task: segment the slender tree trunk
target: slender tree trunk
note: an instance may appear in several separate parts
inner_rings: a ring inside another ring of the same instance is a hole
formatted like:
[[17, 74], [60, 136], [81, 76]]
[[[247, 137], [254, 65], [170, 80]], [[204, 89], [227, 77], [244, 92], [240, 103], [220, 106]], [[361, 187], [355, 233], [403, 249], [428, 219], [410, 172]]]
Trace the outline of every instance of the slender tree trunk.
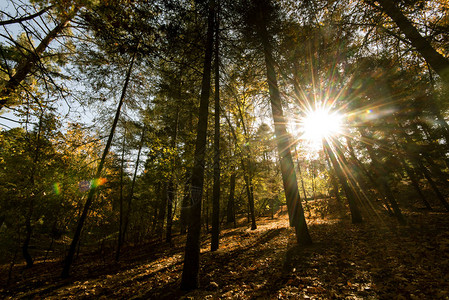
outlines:
[[426, 61], [445, 82], [449, 84], [449, 60], [435, 50], [430, 43], [428, 39], [424, 38], [413, 25], [404, 15], [392, 0], [378, 0], [377, 2], [381, 5], [382, 9], [398, 26], [402, 32], [410, 42], [423, 57]]
[[6, 218], [5, 215], [0, 215], [0, 228], [1, 228]]
[[307, 201], [307, 195], [304, 182], [301, 168], [299, 158], [297, 160], [297, 164], [298, 174], [300, 178], [301, 184], [302, 189], [304, 197], [304, 200]]
[[253, 230], [257, 229], [257, 227], [255, 217], [255, 209], [254, 202], [253, 189], [251, 184], [250, 177], [248, 174], [244, 174], [244, 177], [246, 189], [248, 200], [248, 207], [249, 213], [248, 215], [251, 221], [251, 230]]
[[229, 197], [227, 205], [227, 223], [230, 223], [235, 222], [235, 216], [234, 203], [236, 179], [235, 167], [233, 166], [231, 171], [230, 184], [230, 190]]
[[167, 187], [165, 181], [163, 184], [159, 183], [160, 187], [158, 195], [159, 201], [159, 208], [158, 212], [159, 212], [157, 220], [156, 233], [157, 239], [160, 240], [162, 239], [163, 235], [164, 222], [167, 208]]
[[290, 148], [290, 139], [286, 129], [286, 121], [283, 115], [283, 111], [281, 103], [280, 93], [278, 87], [276, 75], [274, 67], [275, 63], [272, 54], [272, 48], [270, 43], [263, 10], [255, 0], [254, 2], [259, 11], [256, 12], [259, 16], [257, 27], [259, 39], [262, 43], [267, 71], [267, 80], [269, 87], [270, 99], [275, 130], [276, 139], [279, 157], [285, 194], [289, 215], [290, 225], [295, 227], [296, 231], [297, 242], [304, 245], [311, 244], [312, 240], [309, 234], [302, 205], [300, 199], [297, 183], [296, 175]]
[[323, 138], [323, 144], [325, 151], [331, 162], [346, 195], [351, 213], [352, 223], [361, 223], [363, 220], [359, 209], [356, 201], [356, 197], [348, 183], [347, 178], [344, 173], [341, 167], [339, 162], [338, 162], [334, 153], [327, 140]]
[[346, 137], [347, 144], [349, 151], [351, 157], [353, 162], [362, 172], [368, 179], [372, 186], [377, 192], [386, 209], [390, 215], [394, 215], [394, 213], [391, 208], [382, 189], [379, 187], [378, 183], [373, 177], [360, 160], [356, 157], [354, 149], [351, 142], [350, 138]]
[[445, 198], [442, 194], [438, 188], [431, 175], [429, 171], [419, 159], [418, 161], [418, 165], [421, 171], [422, 172], [429, 183], [434, 192], [437, 196], [437, 197], [440, 201], [447, 211], [449, 211], [449, 205]]
[[173, 204], [175, 200], [175, 188], [174, 183], [172, 178], [171, 178], [167, 186], [167, 215], [166, 224], [167, 222], [166, 229], [166, 243], [167, 243], [171, 245], [172, 241], [172, 233], [173, 213]]
[[32, 232], [31, 219], [31, 215], [28, 215], [25, 222], [26, 233], [24, 242], [22, 248], [22, 252], [26, 262], [26, 268], [31, 268], [33, 265], [33, 260], [30, 254], [29, 253], [28, 249], [31, 238]]
[[311, 161], [310, 164], [312, 171], [312, 196], [313, 200], [316, 200], [316, 196], [315, 181], [315, 166], [313, 161]]
[[75, 16], [79, 9], [79, 7], [76, 7], [62, 18], [59, 24], [48, 33], [36, 48], [25, 57], [15, 68], [15, 72], [5, 84], [0, 91], [0, 110], [7, 104], [11, 94], [15, 92], [21, 83], [26, 77], [40, 61], [40, 57], [48, 46], [50, 42], [54, 40], [68, 24], [71, 19]]
[[117, 247], [115, 259], [116, 263], [119, 259], [121, 246], [122, 245], [123, 231], [122, 233], [123, 227], [123, 214], [124, 216], [123, 207], [123, 176], [124, 162], [125, 144], [125, 140], [126, 130], [123, 136], [122, 147], [121, 163], [120, 176], [120, 187], [119, 208], [119, 229]]
[[412, 185], [427, 209], [432, 210], [432, 208], [430, 204], [423, 193], [419, 185], [418, 179], [417, 179], [416, 175], [413, 170], [409, 167], [401, 150], [405, 150], [402, 146], [402, 149], [401, 149], [395, 136], [393, 134], [393, 138], [397, 151], [398, 149], [398, 156], [404, 169], [412, 184]]
[[[449, 204], [438, 188], [431, 175], [429, 171], [422, 162], [422, 158], [419, 154], [409, 153], [410, 160], [417, 170], [420, 170], [421, 172], [429, 183], [432, 189], [437, 196], [440, 201], [447, 211], [449, 211]], [[401, 129], [400, 134], [405, 139], [407, 143], [413, 145], [414, 143], [408, 135], [404, 130], [400, 123], [397, 123], [398, 127]], [[425, 153], [421, 153], [430, 165], [434, 164], [433, 160]], [[433, 169], [440, 173], [441, 171], [440, 176], [446, 177], [445, 176], [438, 167], [434, 165]]]
[[83, 226], [93, 200], [96, 191], [99, 186], [95, 183], [99, 180], [105, 161], [107, 155], [109, 151], [112, 141], [120, 114], [121, 108], [123, 104], [127, 89], [130, 79], [132, 68], [134, 64], [135, 54], [134, 54], [131, 60], [126, 76], [120, 99], [115, 116], [108, 139], [107, 143], [104, 150], [96, 173], [94, 178], [92, 182], [93, 184], [89, 191], [88, 196], [81, 215], [76, 228], [75, 233], [73, 238], [67, 255], [64, 262], [63, 270], [61, 276], [63, 278], [67, 278], [70, 272], [70, 268], [72, 264], [77, 244], [78, 244]]
[[386, 198], [389, 202], [393, 210], [395, 215], [400, 223], [405, 224], [406, 221], [400, 209], [395, 197], [388, 184], [387, 179], [388, 174], [383, 168], [380, 162], [379, 162], [371, 144], [372, 140], [367, 135], [367, 131], [360, 129], [361, 136], [366, 140], [365, 146], [366, 146], [369, 155], [371, 159], [372, 165], [376, 176], [376, 180], [377, 184], [382, 191], [382, 194], [386, 196]]
[[[22, 246], [22, 251], [24, 258], [26, 262], [26, 268], [31, 268], [34, 262], [29, 252], [29, 244], [31, 240], [32, 232], [33, 228], [31, 223], [33, 215], [35, 203], [36, 195], [31, 195], [29, 199], [29, 208], [27, 213], [25, 217], [25, 227], [26, 231], [25, 238], [24, 242]], [[31, 170], [30, 179], [30, 184], [33, 190], [35, 187], [35, 175], [41, 147], [41, 140], [43, 121], [44, 112], [42, 111], [40, 115], [36, 142], [36, 146]]]
[[195, 148], [194, 161], [191, 180], [190, 199], [190, 211], [188, 223], [188, 229], [181, 285], [181, 289], [186, 290], [190, 290], [198, 288], [199, 284], [199, 265], [200, 243], [201, 219], [201, 204], [204, 180], [204, 172], [207, 134], [208, 112], [210, 91], [211, 79], [211, 67], [213, 43], [214, 19], [215, 0], [210, 0], [209, 7], [206, 45], [203, 72], [199, 112], [198, 115], [197, 136]]
[[215, 251], [219, 248], [220, 220], [219, 211], [220, 213], [220, 89], [220, 79], [219, 66], [220, 62], [219, 57], [219, 7], [217, 6], [215, 17], [216, 15], [215, 24], [215, 92], [214, 103], [215, 111], [214, 122], [215, 120], [214, 129], [214, 156], [213, 191], [212, 223], [211, 244], [211, 251]]
[[132, 180], [129, 194], [127, 198], [127, 206], [126, 215], [124, 220], [123, 233], [122, 242], [124, 242], [126, 238], [126, 234], [128, 229], [130, 217], [131, 217], [132, 205], [132, 201], [134, 197], [135, 184], [136, 182], [138, 170], [139, 167], [142, 150], [144, 143], [145, 136], [146, 130], [146, 126], [144, 125], [142, 129], [141, 137], [140, 139], [137, 157]]
[[187, 180], [185, 184], [182, 202], [181, 204], [180, 221], [181, 228], [180, 229], [180, 234], [185, 234], [188, 221], [188, 213], [190, 210], [189, 204], [189, 200], [190, 194], [189, 196], [190, 190], [190, 180], [191, 179]]

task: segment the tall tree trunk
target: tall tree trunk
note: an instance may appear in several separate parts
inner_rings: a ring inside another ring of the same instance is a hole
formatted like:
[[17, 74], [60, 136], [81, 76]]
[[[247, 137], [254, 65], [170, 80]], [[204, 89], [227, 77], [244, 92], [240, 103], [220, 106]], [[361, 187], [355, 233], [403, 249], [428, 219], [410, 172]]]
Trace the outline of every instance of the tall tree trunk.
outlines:
[[235, 167], [233, 166], [231, 170], [230, 185], [230, 189], [228, 201], [227, 206], [227, 223], [231, 223], [235, 222], [235, 208], [234, 210], [235, 202], [235, 194], [236, 176]]
[[28, 214], [25, 221], [25, 227], [26, 231], [25, 238], [24, 242], [22, 246], [22, 251], [24, 258], [26, 262], [26, 268], [31, 268], [33, 265], [33, 260], [30, 254], [28, 249], [31, 238], [32, 233], [31, 218], [31, 214]]
[[[240, 157], [240, 161], [245, 183], [245, 188], [247, 196], [248, 202], [248, 209], [247, 211], [248, 223], [251, 222], [251, 230], [255, 230], [257, 227], [255, 218], [254, 201], [252, 182], [250, 161], [250, 157], [246, 157], [241, 148], [237, 146], [238, 139], [237, 135], [228, 117], [226, 116], [227, 121], [236, 145], [238, 149]], [[247, 133], [246, 128], [241, 110], [239, 105], [238, 105], [240, 116], [245, 137], [247, 137]], [[251, 154], [247, 154], [248, 156]]]
[[188, 228], [182, 277], [181, 284], [181, 289], [186, 290], [190, 290], [198, 288], [199, 282], [199, 265], [200, 243], [201, 219], [201, 203], [203, 190], [204, 178], [205, 155], [206, 151], [208, 114], [211, 78], [211, 66], [213, 45], [214, 17], [215, 0], [210, 0], [209, 5], [207, 35], [203, 72], [199, 112], [198, 116], [197, 135], [195, 147], [194, 162], [191, 179], [190, 200], [190, 211], [188, 223]]
[[[174, 156], [170, 177], [168, 184], [167, 195], [167, 218], [166, 241], [167, 243], [171, 244], [172, 233], [173, 213], [173, 203], [175, 202], [176, 196], [175, 176], [175, 172], [177, 167], [177, 150], [175, 153], [175, 158]], [[175, 151], [177, 147], [178, 124], [179, 120], [179, 108], [177, 111], [173, 130], [174, 128], [172, 139], [172, 147]], [[179, 91], [178, 96], [181, 92]]]
[[[189, 204], [190, 194], [189, 196], [190, 190], [190, 184], [191, 186], [190, 179], [186, 181], [184, 188], [183, 199], [182, 198], [180, 217], [180, 234], [184, 234], [186, 233], [186, 229], [189, 217], [188, 216], [190, 209]], [[185, 176], [188, 177], [190, 176]]]
[[119, 259], [121, 246], [122, 245], [123, 223], [123, 214], [124, 216], [123, 207], [123, 179], [124, 161], [125, 145], [125, 141], [126, 129], [123, 135], [122, 148], [121, 162], [120, 175], [120, 185], [119, 206], [119, 229], [117, 247], [115, 259], [116, 263]]
[[256, 0], [254, 3], [257, 8], [258, 20], [257, 29], [259, 38], [262, 43], [267, 71], [267, 82], [269, 86], [269, 91], [277, 145], [285, 194], [289, 215], [290, 225], [295, 227], [297, 242], [304, 245], [313, 243], [309, 234], [299, 194], [294, 166], [290, 148], [290, 139], [286, 129], [286, 121], [283, 115], [283, 111], [281, 103], [280, 93], [278, 87], [276, 75], [274, 67], [275, 63], [272, 54], [272, 49], [268, 34], [266, 22], [263, 10]]
[[[426, 61], [445, 82], [449, 84], [449, 60], [435, 50], [430, 43], [428, 39], [424, 38], [413, 25], [404, 15], [392, 0], [376, 0], [381, 5], [382, 9], [398, 26], [402, 32], [410, 42], [423, 57]], [[366, 2], [371, 3], [371, 0]]]
[[304, 182], [301, 168], [299, 158], [297, 158], [297, 164], [298, 174], [300, 178], [301, 184], [302, 189], [304, 197], [304, 200], [307, 201], [307, 195]]
[[172, 240], [172, 234], [173, 214], [173, 204], [175, 201], [175, 194], [176, 192], [173, 178], [171, 178], [167, 186], [167, 196], [166, 194], [167, 200], [167, 215], [166, 224], [167, 222], [166, 229], [166, 243], [170, 244], [171, 246]]
[[220, 89], [220, 79], [219, 66], [220, 62], [219, 57], [219, 6], [217, 5], [215, 16], [216, 16], [215, 23], [215, 84], [214, 107], [215, 111], [214, 122], [214, 156], [213, 185], [213, 195], [212, 199], [213, 203], [212, 212], [212, 221], [211, 244], [211, 251], [216, 251], [219, 247], [220, 221], [219, 217], [220, 207]]
[[167, 190], [168, 188], [165, 182], [163, 184], [159, 183], [160, 187], [158, 195], [159, 199], [159, 211], [156, 229], [156, 232], [157, 240], [161, 240], [163, 236], [163, 233], [164, 223], [167, 207], [167, 201], [168, 203], [167, 194]]
[[251, 230], [253, 230], [257, 229], [257, 227], [255, 217], [255, 212], [254, 199], [253, 188], [250, 179], [251, 177], [243, 170], [245, 172], [244, 177], [247, 195], [248, 201], [248, 206], [249, 212], [248, 216], [250, 217], [251, 221]]
[[[24, 258], [26, 262], [26, 268], [31, 268], [34, 262], [29, 252], [29, 244], [31, 240], [32, 232], [33, 228], [31, 223], [33, 215], [34, 210], [35, 200], [37, 195], [31, 195], [29, 199], [29, 206], [28, 211], [25, 217], [25, 227], [26, 233], [24, 242], [22, 246], [22, 251]], [[36, 141], [36, 146], [34, 154], [33, 162], [30, 175], [30, 184], [32, 189], [35, 190], [35, 175], [41, 147], [41, 140], [44, 112], [42, 111], [40, 115], [39, 120], [38, 131]]]
[[54, 40], [68, 24], [71, 19], [75, 16], [79, 9], [78, 6], [68, 13], [61, 19], [59, 24], [48, 33], [36, 48], [27, 55], [15, 68], [15, 74], [10, 77], [10, 78], [4, 85], [0, 91], [0, 110], [6, 105], [8, 104], [9, 97], [15, 92], [21, 83], [26, 77], [40, 61], [40, 57], [48, 46], [50, 42]]
[[138, 151], [134, 172], [129, 193], [127, 197], [127, 205], [126, 214], [124, 220], [121, 240], [121, 244], [119, 244], [119, 247], [117, 253], [117, 260], [119, 259], [120, 251], [120, 250], [123, 245], [125, 241], [130, 219], [132, 207], [132, 201], [134, 196], [134, 192], [140, 160], [142, 149], [144, 142], [146, 128], [144, 124], [142, 131], [138, 150]]
[[99, 180], [105, 161], [107, 155], [109, 151], [112, 141], [120, 114], [121, 108], [123, 104], [126, 93], [127, 88], [130, 80], [131, 72], [134, 64], [135, 56], [135, 52], [131, 60], [126, 76], [120, 99], [116, 112], [115, 116], [108, 139], [107, 143], [104, 150], [96, 173], [94, 178], [92, 182], [94, 183], [89, 190], [88, 196], [81, 215], [76, 228], [74, 236], [70, 245], [69, 250], [64, 262], [63, 270], [61, 276], [63, 278], [67, 278], [70, 272], [70, 268], [72, 264], [77, 244], [78, 244], [83, 226], [93, 200], [96, 191], [98, 187], [95, 182]]

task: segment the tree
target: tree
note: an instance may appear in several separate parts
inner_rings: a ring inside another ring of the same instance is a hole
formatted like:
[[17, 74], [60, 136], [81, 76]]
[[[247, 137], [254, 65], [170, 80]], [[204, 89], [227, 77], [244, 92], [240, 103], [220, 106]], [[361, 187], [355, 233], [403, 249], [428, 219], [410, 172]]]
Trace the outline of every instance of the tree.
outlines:
[[211, 252], [217, 250], [219, 246], [220, 220], [220, 88], [220, 78], [219, 69], [220, 65], [219, 56], [219, 4], [217, 4], [215, 15], [215, 64], [214, 68], [215, 78], [215, 84], [214, 107], [215, 111], [214, 118], [214, 159], [213, 192], [213, 201], [212, 224]]
[[204, 59], [203, 74], [201, 89], [200, 105], [198, 115], [197, 135], [195, 147], [194, 164], [191, 175], [190, 202], [187, 239], [186, 241], [184, 262], [181, 285], [181, 289], [186, 290], [197, 289], [198, 283], [200, 245], [201, 215], [201, 202], [203, 190], [204, 176], [204, 167], [206, 147], [207, 124], [210, 88], [212, 52], [213, 44], [214, 16], [215, 2], [210, 0], [208, 7], [207, 36]]
[[[343, 165], [347, 165], [343, 159], [343, 156], [337, 147], [339, 146], [334, 142], [335, 152], [331, 147], [327, 140], [323, 140], [323, 145], [326, 153], [330, 159], [334, 170], [341, 184], [346, 195], [350, 209], [352, 218], [352, 223], [358, 223], [362, 222], [362, 217], [359, 209], [357, 204], [357, 200], [355, 195], [348, 183], [348, 179], [341, 167]], [[334, 152], [338, 153], [336, 158], [336, 156]]]
[[[81, 215], [78, 222], [74, 236], [70, 245], [68, 253], [64, 261], [63, 271], [62, 272], [61, 277], [66, 278], [69, 276], [70, 268], [72, 264], [77, 244], [78, 244], [83, 226], [93, 200], [95, 193], [99, 186], [98, 184], [93, 184], [93, 186], [91, 187]], [[120, 114], [120, 111], [124, 101], [132, 70], [136, 54], [134, 54], [131, 59], [124, 83], [121, 96], [119, 102], [116, 113], [106, 145], [93, 181], [94, 182], [101, 180], [101, 174], [105, 160], [110, 148]]]
[[290, 139], [285, 126], [286, 122], [283, 113], [279, 90], [275, 70], [274, 68], [275, 64], [272, 54], [272, 47], [270, 41], [270, 37], [267, 28], [267, 16], [273, 8], [272, 7], [270, 1], [262, 1], [264, 2], [253, 3], [255, 11], [255, 23], [258, 35], [262, 45], [267, 72], [267, 81], [269, 88], [271, 105], [274, 123], [277, 144], [285, 195], [286, 197], [290, 221], [290, 225], [295, 227], [297, 239], [298, 243], [304, 245], [310, 244], [312, 241], [308, 231], [300, 198], [294, 166], [290, 150]]
[[392, 0], [379, 0], [380, 7], [374, 5], [371, 1], [366, 1], [377, 8], [381, 9], [385, 13], [396, 23], [406, 37], [415, 48], [423, 57], [426, 61], [445, 82], [449, 84], [449, 60], [435, 50], [430, 43], [429, 40], [422, 36], [409, 20], [404, 15]]
[[0, 91], [0, 110], [11, 101], [10, 99], [18, 89], [22, 82], [41, 62], [41, 57], [48, 46], [67, 26], [77, 13], [80, 7], [78, 3], [74, 7], [66, 8], [68, 11], [64, 12], [60, 18], [59, 22], [40, 42], [36, 48], [26, 49], [26, 53], [19, 63], [15, 66], [15, 70], [14, 74], [10, 73], [8, 74], [9, 78], [3, 82]]

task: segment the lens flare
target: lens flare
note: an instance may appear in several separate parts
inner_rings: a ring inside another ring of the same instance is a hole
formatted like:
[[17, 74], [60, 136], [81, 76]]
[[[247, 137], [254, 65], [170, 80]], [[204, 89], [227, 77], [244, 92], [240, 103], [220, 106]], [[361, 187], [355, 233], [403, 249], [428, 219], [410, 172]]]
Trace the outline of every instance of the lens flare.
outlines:
[[107, 181], [107, 179], [105, 178], [99, 177], [101, 178], [93, 179], [91, 182], [91, 188], [96, 188], [100, 186], [105, 184]]
[[60, 185], [59, 183], [54, 183], [53, 186], [53, 190], [56, 195], [60, 195], [61, 192]]

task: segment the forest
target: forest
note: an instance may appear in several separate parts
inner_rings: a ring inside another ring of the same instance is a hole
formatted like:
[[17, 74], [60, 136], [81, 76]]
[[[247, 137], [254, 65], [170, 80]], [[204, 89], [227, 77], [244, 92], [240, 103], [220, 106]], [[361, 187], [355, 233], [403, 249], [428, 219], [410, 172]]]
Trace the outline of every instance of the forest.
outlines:
[[4, 0], [0, 2], [0, 299], [449, 299], [449, 1], [443, 0]]

